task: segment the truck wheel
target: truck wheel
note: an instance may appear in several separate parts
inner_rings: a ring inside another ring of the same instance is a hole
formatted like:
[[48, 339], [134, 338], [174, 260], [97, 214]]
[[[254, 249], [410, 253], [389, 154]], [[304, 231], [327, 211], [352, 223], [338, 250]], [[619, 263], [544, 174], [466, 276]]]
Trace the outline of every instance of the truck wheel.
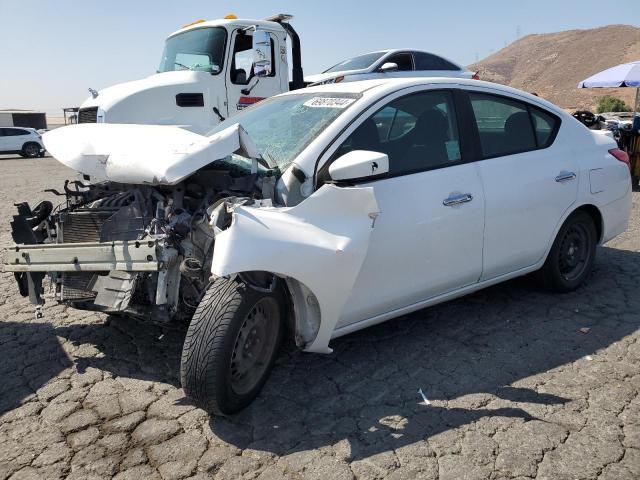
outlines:
[[27, 143], [23, 146], [22, 150], [21, 155], [22, 156], [26, 158], [37, 158], [40, 152], [40, 147], [38, 144], [34, 143]]
[[582, 211], [578, 211], [571, 215], [565, 222], [558, 233], [543, 267], [538, 273], [543, 284], [547, 289], [557, 292], [568, 292], [574, 290], [580, 286], [589, 273], [593, 265], [595, 258], [597, 239], [597, 232], [593, 221], [590, 215]]
[[267, 379], [274, 362], [282, 336], [284, 309], [284, 302], [279, 288], [269, 292], [258, 291], [238, 279], [229, 280], [221, 278], [215, 281], [208, 289], [198, 306], [189, 326], [183, 347], [181, 363], [181, 383], [185, 392], [197, 406], [217, 415], [227, 415], [235, 413], [247, 406], [258, 394]]

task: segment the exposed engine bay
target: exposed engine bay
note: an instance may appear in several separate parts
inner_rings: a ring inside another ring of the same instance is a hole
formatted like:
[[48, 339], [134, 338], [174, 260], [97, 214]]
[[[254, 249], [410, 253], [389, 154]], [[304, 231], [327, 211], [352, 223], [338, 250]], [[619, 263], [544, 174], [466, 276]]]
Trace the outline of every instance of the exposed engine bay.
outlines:
[[[64, 191], [48, 190], [64, 199], [58, 207], [46, 200], [31, 208], [27, 203], [18, 204], [18, 213], [11, 222], [13, 239], [16, 244], [13, 262], [18, 270], [21, 263], [30, 264], [47, 260], [51, 288], [57, 301], [82, 309], [125, 314], [160, 322], [191, 317], [209, 283], [215, 233], [229, 227], [233, 205], [272, 204], [278, 168], [271, 169], [247, 158], [234, 154], [201, 168], [182, 181], [173, 185], [124, 184], [111, 181], [93, 181], [93, 177], [82, 175], [80, 180], [65, 182]], [[22, 295], [27, 296], [38, 306], [42, 304], [44, 272], [30, 270], [14, 272]], [[55, 245], [60, 247], [39, 251], [44, 245]], [[128, 268], [118, 268], [123, 263]]]

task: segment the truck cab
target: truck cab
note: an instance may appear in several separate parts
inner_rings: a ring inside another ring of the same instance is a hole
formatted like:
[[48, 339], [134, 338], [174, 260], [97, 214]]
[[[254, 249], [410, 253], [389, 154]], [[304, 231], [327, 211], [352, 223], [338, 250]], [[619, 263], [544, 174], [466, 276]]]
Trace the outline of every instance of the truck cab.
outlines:
[[[303, 86], [299, 38], [288, 22], [292, 16], [281, 14], [263, 20], [239, 19], [232, 15], [212, 21], [198, 21], [183, 27], [167, 38], [157, 73], [144, 79], [115, 85], [98, 91], [90, 89], [91, 96], [80, 106], [77, 123], [112, 123], [178, 125], [198, 133], [204, 133], [224, 119], [265, 98]], [[289, 75], [287, 37], [291, 37], [292, 45], [293, 80], [290, 86]]]

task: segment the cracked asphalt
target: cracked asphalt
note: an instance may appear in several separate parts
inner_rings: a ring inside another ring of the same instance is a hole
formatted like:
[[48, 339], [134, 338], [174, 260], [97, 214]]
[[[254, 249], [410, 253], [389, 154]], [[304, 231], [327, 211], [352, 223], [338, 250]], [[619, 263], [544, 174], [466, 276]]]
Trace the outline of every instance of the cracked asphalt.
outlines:
[[[568, 479], [632, 480], [640, 478], [640, 193], [634, 193], [634, 208], [628, 232], [598, 250], [597, 266], [585, 286], [573, 293], [558, 296], [541, 290], [528, 278], [514, 280], [467, 297], [415, 313], [334, 341], [332, 356], [303, 354], [288, 346], [282, 354], [264, 390], [255, 403], [236, 417], [212, 418], [189, 403], [179, 386], [179, 360], [186, 326], [164, 328], [131, 320], [78, 311], [46, 301], [43, 319], [35, 320], [32, 306], [19, 295], [11, 274], [0, 275], [0, 479], [184, 479], [283, 479]], [[0, 158], [0, 244], [10, 244], [9, 223], [13, 202], [46, 198], [43, 188], [58, 188], [71, 172], [50, 158], [31, 160]], [[417, 389], [422, 388], [431, 404], [422, 403]]]

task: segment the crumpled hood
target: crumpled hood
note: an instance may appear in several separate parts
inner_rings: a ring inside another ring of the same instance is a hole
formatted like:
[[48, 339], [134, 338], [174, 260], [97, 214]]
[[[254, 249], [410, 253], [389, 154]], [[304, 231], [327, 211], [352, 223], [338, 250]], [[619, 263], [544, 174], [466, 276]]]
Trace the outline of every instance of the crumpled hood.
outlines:
[[237, 123], [210, 136], [200, 135], [175, 126], [116, 124], [81, 124], [64, 127], [45, 133], [43, 139], [46, 150], [61, 163], [79, 172], [104, 180], [133, 184], [176, 184], [199, 169], [217, 160], [221, 160], [233, 153], [239, 153], [249, 158], [260, 158], [259, 152], [241, 125]]

